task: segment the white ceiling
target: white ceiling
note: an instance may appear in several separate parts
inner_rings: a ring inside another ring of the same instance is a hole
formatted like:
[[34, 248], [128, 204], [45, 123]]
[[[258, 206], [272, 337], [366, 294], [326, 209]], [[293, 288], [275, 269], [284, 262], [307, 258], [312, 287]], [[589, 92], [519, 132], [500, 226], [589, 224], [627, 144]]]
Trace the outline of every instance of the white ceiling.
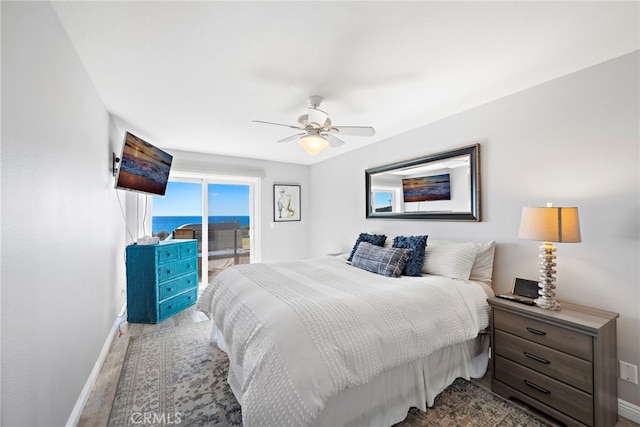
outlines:
[[[53, 6], [105, 104], [122, 133], [127, 130], [163, 148], [309, 164], [335, 156], [518, 91], [639, 49], [639, 2], [617, 2], [328, 2], [114, 1], [52, 1]], [[328, 149], [317, 157], [308, 156], [295, 142], [275, 143], [297, 131], [283, 127], [252, 123], [255, 119], [295, 125], [298, 116], [306, 112], [307, 98], [315, 94], [325, 98], [320, 107], [329, 113], [334, 125], [360, 125], [376, 127], [375, 137], [343, 137], [347, 145]]]

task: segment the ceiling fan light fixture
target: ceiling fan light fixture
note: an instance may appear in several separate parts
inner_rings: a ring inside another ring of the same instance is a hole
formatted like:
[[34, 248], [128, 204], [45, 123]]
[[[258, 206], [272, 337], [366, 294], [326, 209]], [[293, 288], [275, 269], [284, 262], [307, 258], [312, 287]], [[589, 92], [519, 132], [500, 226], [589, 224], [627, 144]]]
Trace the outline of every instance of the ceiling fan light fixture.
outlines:
[[313, 156], [317, 155], [327, 148], [329, 145], [328, 141], [322, 135], [310, 134], [311, 135], [306, 135], [300, 138], [298, 142], [301, 147], [310, 155]]

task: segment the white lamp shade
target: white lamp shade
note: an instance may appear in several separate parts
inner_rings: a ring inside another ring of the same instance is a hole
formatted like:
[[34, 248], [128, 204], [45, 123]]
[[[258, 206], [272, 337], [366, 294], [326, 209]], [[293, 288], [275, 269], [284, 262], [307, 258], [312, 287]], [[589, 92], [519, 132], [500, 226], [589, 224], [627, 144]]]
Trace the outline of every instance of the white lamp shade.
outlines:
[[323, 137], [319, 135], [306, 135], [299, 139], [299, 144], [309, 155], [313, 156], [317, 155], [329, 146], [328, 141]]
[[520, 224], [519, 237], [525, 239], [549, 242], [555, 242], [574, 243], [581, 242], [581, 238], [578, 211], [578, 207], [524, 207], [522, 213]]

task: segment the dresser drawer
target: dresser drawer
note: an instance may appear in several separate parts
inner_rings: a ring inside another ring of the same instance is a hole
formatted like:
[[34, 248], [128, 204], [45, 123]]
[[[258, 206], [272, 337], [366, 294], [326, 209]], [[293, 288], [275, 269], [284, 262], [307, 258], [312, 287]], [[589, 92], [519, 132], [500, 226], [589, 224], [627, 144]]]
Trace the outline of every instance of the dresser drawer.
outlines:
[[494, 336], [495, 353], [520, 364], [552, 377], [562, 382], [582, 390], [590, 394], [593, 392], [593, 375], [591, 362], [575, 357], [507, 333], [496, 329]]
[[157, 254], [157, 261], [159, 265], [171, 262], [178, 261], [180, 258], [180, 249], [179, 245], [167, 245], [162, 247], [158, 247]]
[[185, 259], [197, 257], [197, 243], [198, 242], [195, 241], [186, 243], [180, 245], [180, 259]]
[[191, 271], [195, 268], [197, 268], [197, 260], [198, 259], [194, 258], [163, 265], [157, 269], [158, 273], [158, 278], [159, 282], [164, 282], [175, 278], [181, 275]]
[[495, 379], [538, 400], [589, 426], [593, 426], [593, 397], [590, 395], [540, 373], [513, 362], [500, 356], [496, 356], [495, 371]]
[[174, 297], [164, 301], [159, 304], [159, 321], [169, 317], [185, 308], [190, 306], [196, 303], [197, 299], [197, 288], [193, 289], [185, 292]]
[[198, 277], [196, 272], [193, 273], [179, 278], [178, 279], [163, 283], [159, 287], [159, 300], [161, 301], [179, 294], [187, 290], [198, 286]]
[[494, 310], [494, 328], [500, 330], [508, 332], [512, 334], [543, 345], [575, 356], [588, 361], [592, 361], [592, 341], [590, 336], [584, 334], [547, 323], [501, 310]]

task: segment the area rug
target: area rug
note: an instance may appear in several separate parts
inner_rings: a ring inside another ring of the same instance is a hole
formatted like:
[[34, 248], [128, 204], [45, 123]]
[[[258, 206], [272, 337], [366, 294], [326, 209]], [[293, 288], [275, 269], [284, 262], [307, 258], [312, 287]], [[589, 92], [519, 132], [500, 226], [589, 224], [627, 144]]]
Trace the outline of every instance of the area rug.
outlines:
[[[211, 323], [206, 321], [187, 326], [150, 333], [131, 338], [129, 344], [109, 420], [109, 426], [173, 425], [188, 426], [242, 426], [241, 409], [226, 381], [228, 369], [228, 357], [209, 341]], [[405, 420], [395, 427], [466, 426], [552, 426], [544, 421], [527, 413], [516, 405], [485, 390], [472, 382], [459, 379], [437, 397], [433, 407], [424, 412], [412, 408]]]

